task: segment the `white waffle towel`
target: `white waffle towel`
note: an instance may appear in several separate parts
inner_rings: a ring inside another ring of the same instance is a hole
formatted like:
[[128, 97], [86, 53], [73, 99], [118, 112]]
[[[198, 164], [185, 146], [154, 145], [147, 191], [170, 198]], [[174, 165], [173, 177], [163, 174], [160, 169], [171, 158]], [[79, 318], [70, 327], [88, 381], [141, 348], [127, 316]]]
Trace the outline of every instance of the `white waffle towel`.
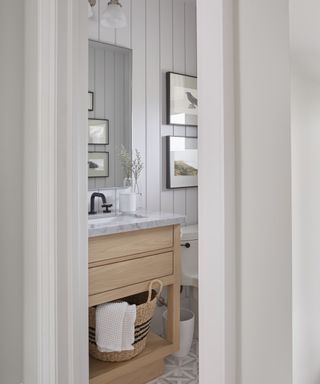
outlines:
[[123, 351], [128, 350], [132, 350], [135, 348], [131, 345], [134, 343], [135, 333], [135, 329], [134, 325], [136, 318], [136, 305], [128, 305], [124, 318], [123, 324], [122, 335], [122, 343], [121, 350]]
[[97, 306], [96, 311], [96, 341], [97, 347], [100, 352], [118, 352], [126, 350], [133, 350], [134, 334], [134, 325], [136, 317], [136, 305], [129, 305], [125, 302], [117, 302], [115, 303], [108, 303]]

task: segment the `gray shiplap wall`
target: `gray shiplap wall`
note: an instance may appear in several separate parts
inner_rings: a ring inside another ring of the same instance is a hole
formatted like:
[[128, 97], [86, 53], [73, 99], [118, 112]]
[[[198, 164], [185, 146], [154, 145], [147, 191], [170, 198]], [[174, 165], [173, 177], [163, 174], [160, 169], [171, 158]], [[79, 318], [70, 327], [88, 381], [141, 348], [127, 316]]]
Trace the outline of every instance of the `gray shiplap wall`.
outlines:
[[99, 22], [99, 17], [108, 3], [104, 0], [99, 0], [96, 7], [96, 18], [89, 21], [89, 38], [100, 41], [127, 47], [133, 49], [132, 108], [133, 140], [133, 148], [137, 148], [142, 152], [145, 163], [145, 169], [140, 181], [143, 198], [142, 205], [151, 211], [161, 211], [185, 214], [189, 223], [196, 223], [198, 214], [197, 207], [198, 196], [196, 188], [176, 190], [166, 190], [165, 185], [165, 150], [163, 142], [163, 136], [170, 135], [196, 137], [198, 128], [166, 125], [166, 103], [165, 72], [172, 71], [193, 75], [197, 75], [196, 58], [196, 0], [122, 0], [123, 8], [127, 15], [129, 25], [125, 28], [116, 30], [102, 27]]

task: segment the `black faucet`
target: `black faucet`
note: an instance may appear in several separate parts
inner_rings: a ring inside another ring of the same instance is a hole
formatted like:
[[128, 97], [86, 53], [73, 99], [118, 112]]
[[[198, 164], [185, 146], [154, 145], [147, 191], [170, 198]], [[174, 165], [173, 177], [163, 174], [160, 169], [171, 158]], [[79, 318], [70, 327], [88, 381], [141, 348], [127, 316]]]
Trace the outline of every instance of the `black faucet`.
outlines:
[[96, 192], [92, 193], [90, 200], [90, 209], [89, 213], [90, 215], [98, 213], [94, 210], [95, 197], [100, 197], [102, 200], [102, 204], [101, 206], [105, 208], [104, 213], [109, 213], [111, 212], [110, 208], [112, 207], [112, 204], [107, 204], [106, 198], [104, 194], [103, 193]]

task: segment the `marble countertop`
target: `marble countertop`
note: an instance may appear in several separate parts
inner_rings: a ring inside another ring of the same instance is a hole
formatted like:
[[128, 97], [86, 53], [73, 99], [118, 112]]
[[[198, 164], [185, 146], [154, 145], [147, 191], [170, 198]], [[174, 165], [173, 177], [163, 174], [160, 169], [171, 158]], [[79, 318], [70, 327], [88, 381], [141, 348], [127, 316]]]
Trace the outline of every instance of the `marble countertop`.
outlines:
[[89, 216], [88, 225], [88, 236], [93, 237], [118, 233], [150, 228], [172, 225], [185, 223], [185, 216], [177, 214], [154, 212], [138, 211], [132, 214], [123, 213], [119, 214], [105, 214]]

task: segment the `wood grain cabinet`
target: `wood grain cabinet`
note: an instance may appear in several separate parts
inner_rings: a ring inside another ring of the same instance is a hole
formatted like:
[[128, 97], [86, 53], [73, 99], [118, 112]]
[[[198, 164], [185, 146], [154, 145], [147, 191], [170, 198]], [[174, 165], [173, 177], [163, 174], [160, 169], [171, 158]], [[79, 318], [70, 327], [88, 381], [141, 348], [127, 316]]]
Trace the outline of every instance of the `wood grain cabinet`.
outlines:
[[179, 349], [180, 280], [180, 225], [173, 225], [164, 227], [160, 227], [89, 238], [89, 306], [93, 306], [148, 290], [150, 281], [156, 278], [161, 280], [167, 288], [168, 300], [168, 313], [167, 338], [164, 339], [150, 332], [148, 336], [147, 347], [142, 353], [129, 361], [118, 363], [101, 362], [90, 357], [90, 384], [143, 384], [162, 374], [164, 367], [163, 359]]

